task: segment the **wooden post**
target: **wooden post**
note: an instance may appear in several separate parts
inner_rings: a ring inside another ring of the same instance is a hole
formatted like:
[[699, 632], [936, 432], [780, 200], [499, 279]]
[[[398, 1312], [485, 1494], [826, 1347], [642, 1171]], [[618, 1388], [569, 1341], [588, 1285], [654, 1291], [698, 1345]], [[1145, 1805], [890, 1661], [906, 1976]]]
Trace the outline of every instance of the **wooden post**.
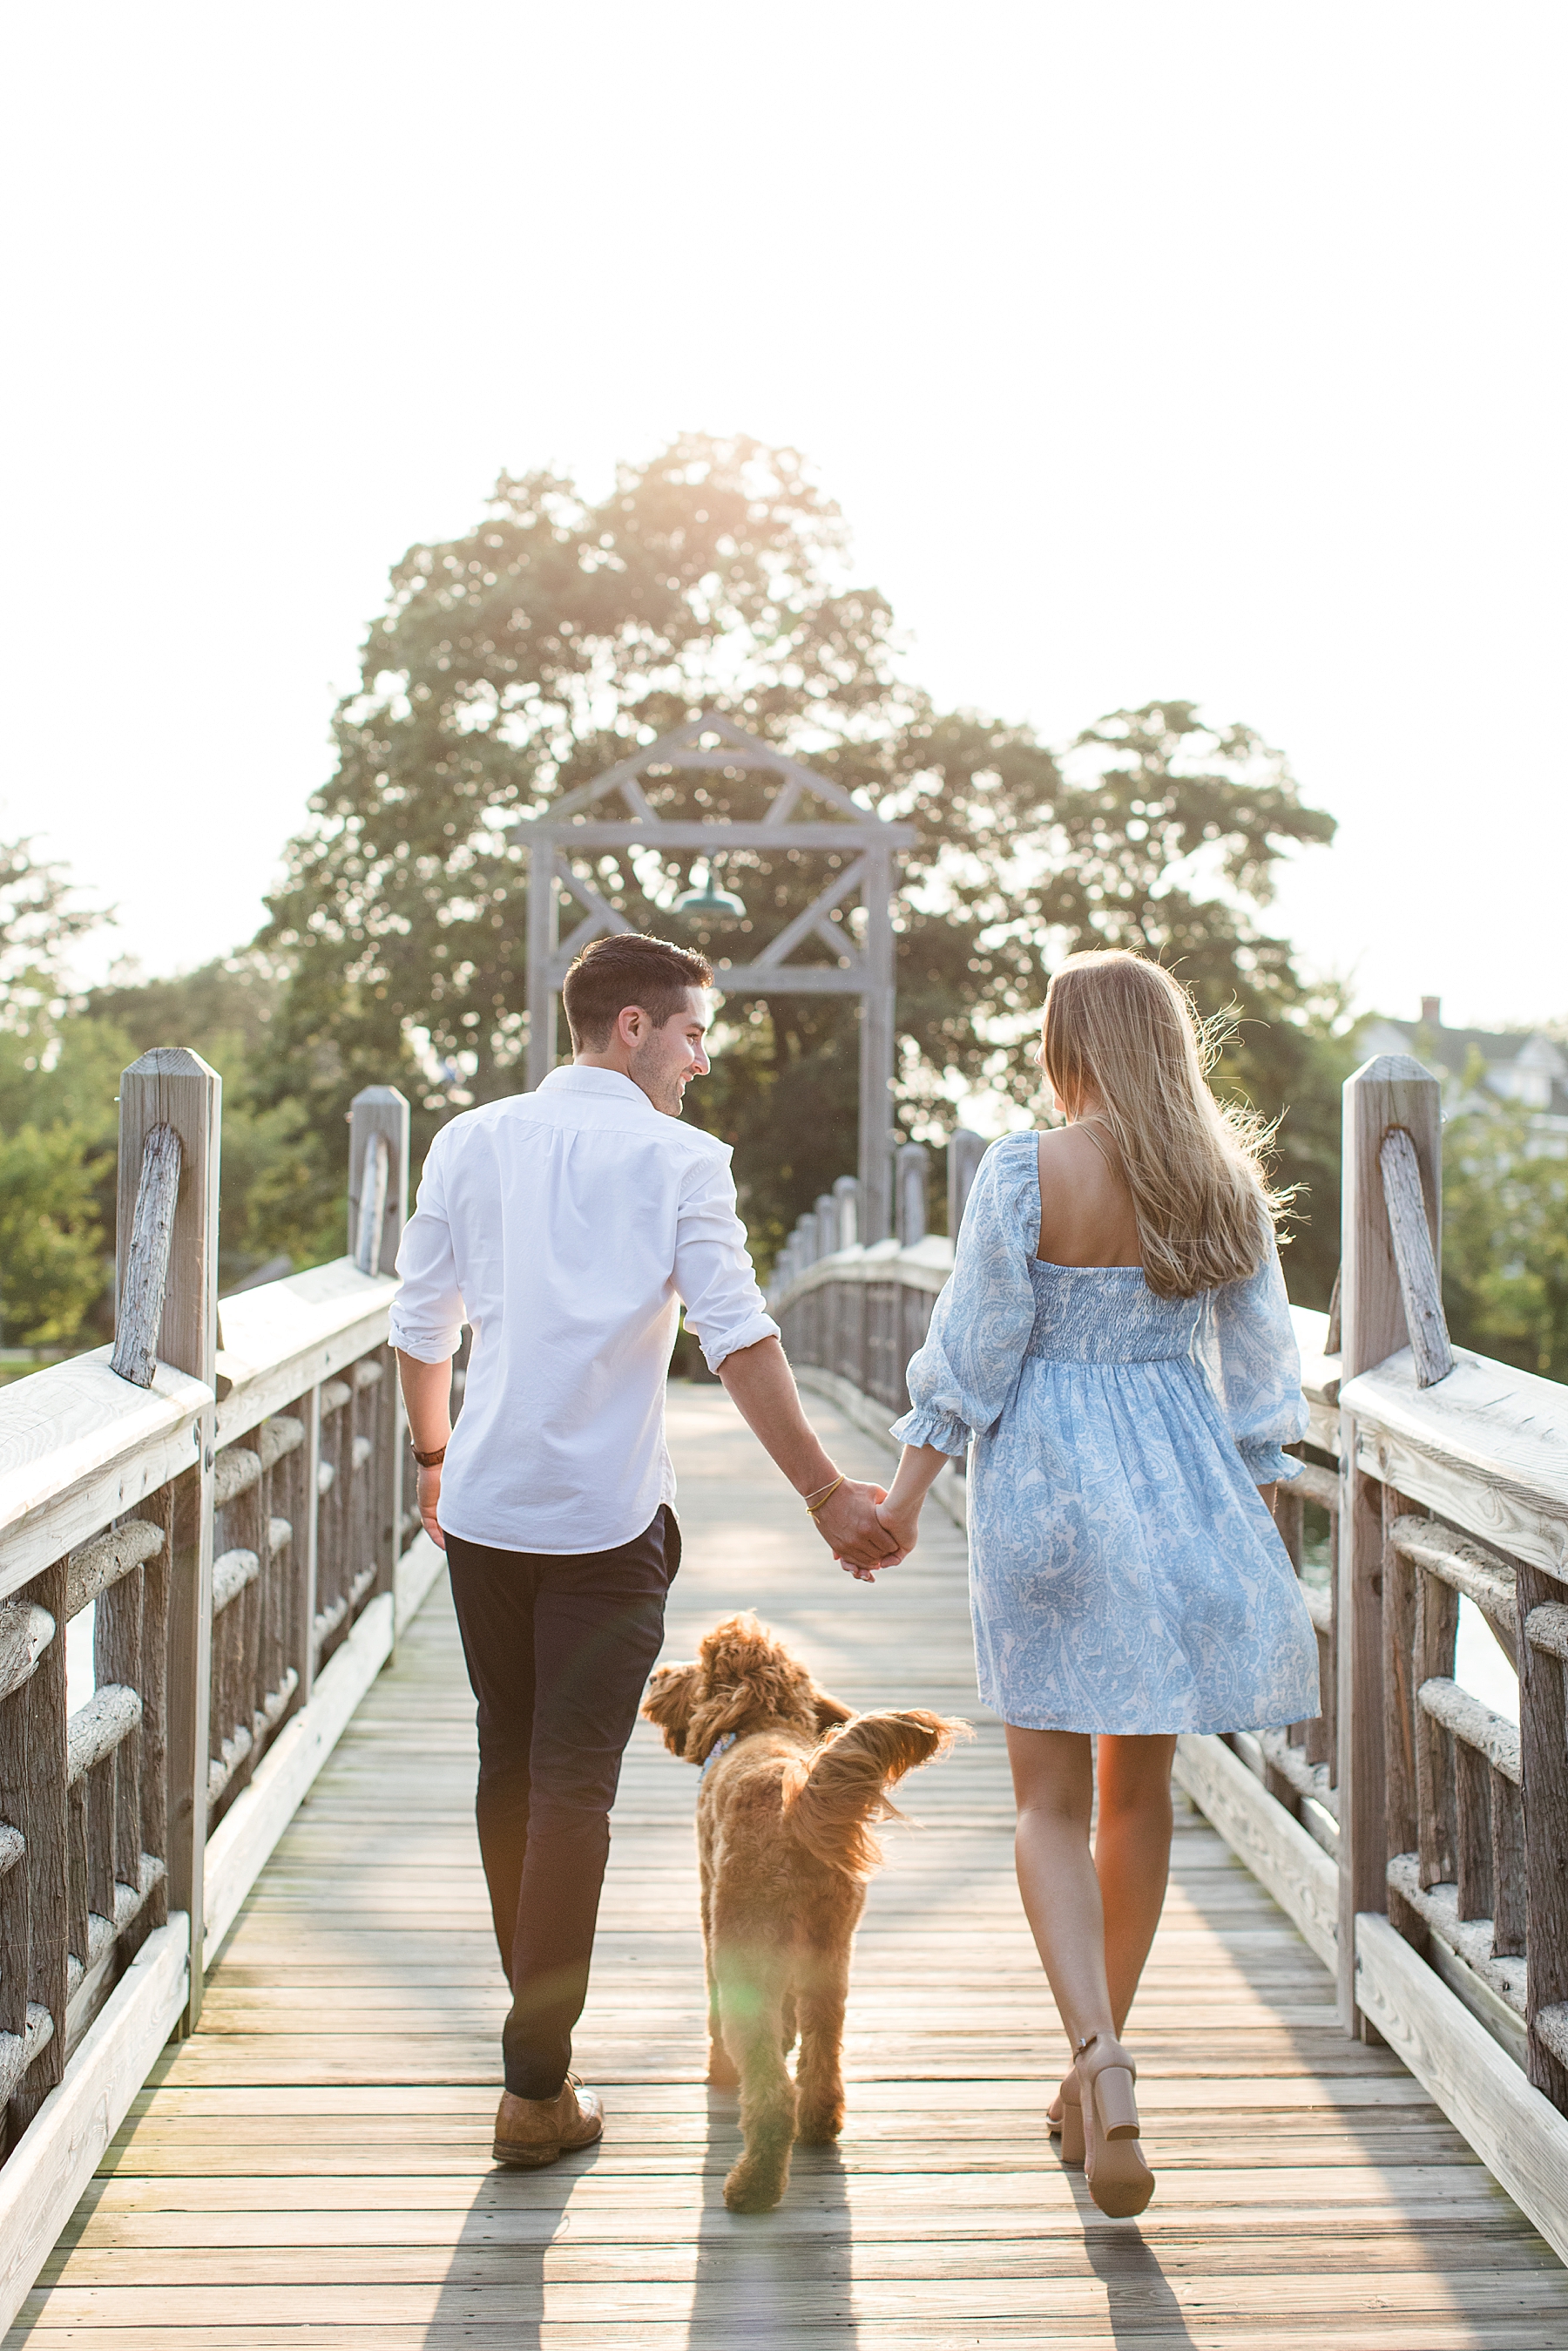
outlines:
[[846, 1175], [836, 1179], [833, 1186], [833, 1195], [838, 1205], [838, 1248], [845, 1249], [856, 1246], [860, 1241], [859, 1218], [859, 1190], [857, 1178]]
[[961, 1127], [954, 1130], [948, 1146], [948, 1236], [955, 1247], [971, 1188], [986, 1146], [984, 1139], [974, 1131]]
[[296, 1465], [291, 1473], [291, 1493], [298, 1504], [291, 1512], [290, 1573], [295, 1598], [291, 1661], [297, 1677], [297, 1707], [304, 1708], [312, 1695], [316, 1664], [315, 1620], [317, 1607], [320, 1514], [320, 1385], [317, 1384], [292, 1407], [304, 1422], [305, 1442], [290, 1458]]
[[861, 1238], [868, 1246], [889, 1237], [892, 1225], [893, 1083], [895, 1048], [895, 971], [890, 905], [892, 873], [890, 849], [879, 845], [867, 849], [863, 899], [867, 918], [866, 959], [868, 969], [862, 1002], [860, 1041], [860, 1108], [859, 1167]]
[[[124, 1071], [120, 1085], [116, 1308], [130, 1265], [132, 1224], [147, 1136], [155, 1126], [167, 1123], [181, 1138], [181, 1166], [159, 1343], [159, 1360], [213, 1386], [215, 1379], [221, 1079], [198, 1055], [184, 1049], [158, 1047]], [[169, 1899], [171, 1909], [186, 1911], [191, 1921], [190, 2001], [181, 2030], [193, 2030], [202, 2002], [204, 1931], [203, 1868], [207, 1825], [212, 1618], [213, 1408], [205, 1408], [200, 1458], [174, 1484], [171, 1536], [167, 1709]]]
[[526, 1058], [526, 1090], [535, 1091], [556, 1064], [557, 1043], [557, 1003], [549, 971], [559, 942], [559, 904], [555, 877], [555, 833], [546, 832], [530, 845], [527, 927], [527, 1006], [529, 1027]]
[[1568, 2068], [1547, 2043], [1539, 2026], [1543, 2012], [1568, 2005], [1568, 1609], [1562, 1604], [1563, 1582], [1521, 1562], [1517, 1569], [1522, 1787], [1527, 1874], [1528, 2025], [1527, 2066], [1530, 2079], [1560, 2110], [1568, 2113]]
[[[1361, 1469], [1354, 1416], [1342, 1416], [1338, 1580], [1338, 1786], [1340, 1798], [1338, 2004], [1342, 2026], [1355, 2037], [1376, 2037], [1355, 2007], [1355, 1915], [1387, 1911], [1386, 1867], [1390, 1854], [1386, 1788], [1383, 1604], [1383, 1518], [1380, 1481]], [[1408, 1343], [1398, 1272], [1386, 1203], [1380, 1156], [1384, 1137], [1393, 1126], [1406, 1129], [1415, 1149], [1435, 1259], [1439, 1263], [1440, 1098], [1438, 1081], [1409, 1056], [1383, 1056], [1366, 1063], [1345, 1082], [1343, 1138], [1341, 1316], [1342, 1379], [1346, 1384]]]
[[49, 2043], [38, 2053], [10, 2104], [12, 2130], [24, 2130], [48, 2093], [61, 2080], [66, 2062], [68, 1918], [68, 1816], [67, 1790], [66, 1564], [61, 1560], [26, 1586], [22, 1604], [29, 1614], [26, 1651], [42, 1650], [27, 1680], [0, 1709], [0, 1818], [20, 1829], [28, 1851], [5, 1878], [0, 1919], [4, 2027], [26, 2035], [29, 2003], [47, 2011], [54, 2023]]
[[897, 1156], [897, 1236], [902, 1247], [910, 1247], [926, 1238], [929, 1155], [924, 1146], [915, 1142], [900, 1145]]
[[[351, 1102], [348, 1248], [363, 1266], [361, 1218], [367, 1187], [374, 1187], [378, 1145], [384, 1144], [389, 1155], [379, 1238], [369, 1270], [387, 1275], [395, 1273], [397, 1254], [408, 1211], [410, 1112], [407, 1099], [396, 1088], [379, 1086], [362, 1089]], [[372, 1458], [371, 1523], [377, 1569], [375, 1593], [394, 1591], [401, 1539], [404, 1439], [404, 1417], [394, 1354], [389, 1348], [383, 1353], [383, 1375], [374, 1405], [375, 1449]]]
[[389, 1163], [379, 1251], [369, 1270], [382, 1274], [395, 1273], [397, 1250], [407, 1217], [409, 1186], [410, 1104], [399, 1090], [385, 1085], [363, 1088], [351, 1104], [348, 1254], [355, 1255], [359, 1233], [359, 1217], [367, 1176], [372, 1174], [374, 1137], [384, 1136], [389, 1150]]

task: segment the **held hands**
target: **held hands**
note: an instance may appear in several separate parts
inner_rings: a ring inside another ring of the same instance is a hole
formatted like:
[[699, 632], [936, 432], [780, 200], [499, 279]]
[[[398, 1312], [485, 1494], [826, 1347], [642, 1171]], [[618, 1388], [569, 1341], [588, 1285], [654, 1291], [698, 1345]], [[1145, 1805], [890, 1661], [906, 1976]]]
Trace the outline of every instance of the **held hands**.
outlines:
[[885, 1535], [897, 1545], [898, 1558], [906, 1556], [916, 1548], [920, 1512], [926, 1496], [936, 1478], [948, 1465], [948, 1455], [930, 1445], [906, 1445], [901, 1453], [898, 1468], [889, 1492], [877, 1498], [876, 1518]]
[[843, 1567], [858, 1580], [872, 1582], [876, 1569], [896, 1565], [903, 1554], [897, 1542], [882, 1524], [877, 1507], [885, 1497], [881, 1487], [845, 1479], [814, 1515], [815, 1525]]
[[896, 1482], [894, 1490], [878, 1501], [876, 1514], [880, 1525], [898, 1544], [901, 1555], [907, 1555], [915, 1549], [918, 1540], [918, 1528], [923, 1496], [899, 1496]]

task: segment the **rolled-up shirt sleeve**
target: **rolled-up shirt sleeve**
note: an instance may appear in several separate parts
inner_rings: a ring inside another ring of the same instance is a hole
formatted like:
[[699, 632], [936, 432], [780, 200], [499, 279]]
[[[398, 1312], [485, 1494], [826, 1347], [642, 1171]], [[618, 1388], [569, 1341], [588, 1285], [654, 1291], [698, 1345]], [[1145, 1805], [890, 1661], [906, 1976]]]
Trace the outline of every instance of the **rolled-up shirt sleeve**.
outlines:
[[414, 1213], [404, 1229], [395, 1266], [402, 1285], [390, 1309], [389, 1337], [392, 1346], [423, 1363], [448, 1361], [457, 1352], [466, 1317], [442, 1187], [439, 1136], [425, 1162]]
[[716, 1374], [727, 1356], [779, 1332], [779, 1325], [768, 1315], [747, 1249], [745, 1229], [738, 1213], [734, 1182], [727, 1159], [695, 1166], [683, 1184], [679, 1206], [674, 1281], [685, 1310], [687, 1324], [698, 1337], [708, 1368]]

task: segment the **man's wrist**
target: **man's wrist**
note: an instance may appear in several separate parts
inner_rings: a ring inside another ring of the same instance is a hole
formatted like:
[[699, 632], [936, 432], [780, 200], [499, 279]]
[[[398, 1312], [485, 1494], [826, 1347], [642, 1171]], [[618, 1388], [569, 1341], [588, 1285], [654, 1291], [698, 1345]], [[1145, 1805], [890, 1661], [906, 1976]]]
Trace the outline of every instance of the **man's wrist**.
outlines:
[[839, 1479], [841, 1473], [825, 1454], [808, 1475], [804, 1473], [790, 1479], [799, 1498], [809, 1506], [824, 1489]]

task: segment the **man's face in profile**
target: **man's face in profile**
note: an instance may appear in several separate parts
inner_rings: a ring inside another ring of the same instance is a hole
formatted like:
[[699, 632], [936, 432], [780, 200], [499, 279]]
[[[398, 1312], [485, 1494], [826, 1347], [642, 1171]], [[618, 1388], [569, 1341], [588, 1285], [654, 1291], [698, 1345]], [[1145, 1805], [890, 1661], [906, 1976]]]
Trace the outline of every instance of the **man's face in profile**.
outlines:
[[704, 1045], [712, 1017], [707, 990], [693, 987], [686, 991], [686, 1008], [671, 1015], [659, 1028], [647, 1024], [629, 1054], [628, 1073], [659, 1110], [670, 1117], [680, 1117], [685, 1087], [691, 1080], [707, 1073], [711, 1065]]

